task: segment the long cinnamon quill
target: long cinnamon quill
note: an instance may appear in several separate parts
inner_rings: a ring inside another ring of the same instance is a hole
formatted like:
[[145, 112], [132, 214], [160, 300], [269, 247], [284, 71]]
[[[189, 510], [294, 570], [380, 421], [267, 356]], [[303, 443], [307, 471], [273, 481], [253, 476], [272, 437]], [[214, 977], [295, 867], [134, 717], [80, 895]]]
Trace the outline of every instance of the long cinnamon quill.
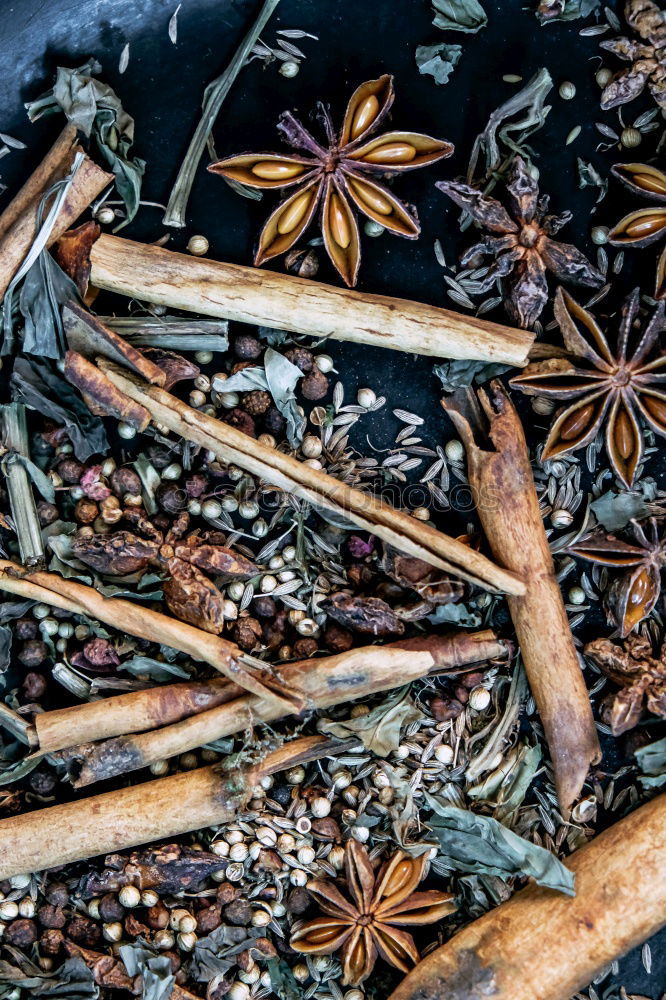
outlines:
[[0, 879], [63, 865], [79, 860], [178, 835], [205, 827], [231, 821], [242, 811], [262, 777], [287, 767], [337, 753], [351, 745], [315, 736], [295, 740], [270, 753], [256, 766], [226, 768], [222, 765], [215, 765], [140, 784], [88, 798], [19, 815], [0, 821]]
[[251, 438], [227, 424], [191, 407], [158, 386], [150, 385], [104, 358], [98, 358], [98, 365], [116, 388], [149, 411], [153, 420], [184, 438], [210, 450], [225, 463], [233, 464], [268, 482], [317, 506], [342, 514], [360, 527], [377, 535], [394, 548], [418, 558], [444, 571], [458, 576], [488, 590], [517, 594], [524, 594], [524, 585], [519, 576], [496, 565], [480, 553], [373, 496], [350, 487], [324, 472], [312, 468], [294, 458]]
[[[37, 715], [35, 721], [40, 753], [64, 746], [72, 748], [57, 755], [66, 763], [76, 788], [147, 766], [155, 761], [178, 755], [239, 731], [261, 721], [272, 721], [284, 714], [272, 701], [245, 693], [235, 685], [228, 685], [226, 690], [214, 692], [220, 703], [182, 720], [155, 730], [77, 746], [86, 739], [99, 739], [96, 726], [109, 728], [104, 714], [118, 716], [113, 702], [123, 699], [131, 706], [132, 695]], [[436, 672], [466, 670], [473, 663], [506, 655], [506, 645], [489, 631], [474, 634], [456, 633], [446, 636], [425, 636], [386, 646], [363, 647], [333, 656], [286, 664], [281, 669], [281, 678], [288, 688], [299, 691], [310, 707], [326, 708], [397, 687]], [[168, 708], [169, 700], [162, 688], [162, 695]]]
[[589, 698], [573, 642], [538, 504], [524, 432], [517, 413], [499, 381], [493, 381], [487, 393], [479, 389], [478, 400], [470, 393], [463, 397], [457, 394], [442, 402], [462, 438], [466, 448], [469, 480], [485, 535], [496, 558], [526, 581], [526, 594], [507, 598], [529, 682], [541, 717], [552, 760], [559, 803], [566, 816], [579, 795], [590, 765], [601, 757]]
[[393, 992], [388, 1000], [480, 1000], [487, 997], [497, 1000], [568, 1000], [576, 991], [586, 986], [600, 970], [666, 925], [666, 795], [661, 795], [612, 826], [564, 862], [575, 874], [575, 898], [566, 897], [553, 890], [531, 885], [463, 929], [417, 965]]
[[329, 336], [336, 339], [430, 356], [491, 361], [516, 366], [525, 365], [535, 334], [421, 303], [384, 296], [361, 293], [280, 273], [199, 258], [105, 234], [91, 248], [91, 281], [96, 287], [177, 309], [315, 336]]

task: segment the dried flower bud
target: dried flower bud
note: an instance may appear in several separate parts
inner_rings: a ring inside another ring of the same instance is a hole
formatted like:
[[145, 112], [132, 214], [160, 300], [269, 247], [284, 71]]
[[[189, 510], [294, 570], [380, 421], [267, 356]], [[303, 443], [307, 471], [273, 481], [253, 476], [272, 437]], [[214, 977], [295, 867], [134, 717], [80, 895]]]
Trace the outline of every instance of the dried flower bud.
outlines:
[[243, 394], [241, 400], [241, 406], [247, 413], [253, 416], [259, 416], [265, 413], [272, 404], [272, 398], [269, 392], [262, 390], [255, 390]]

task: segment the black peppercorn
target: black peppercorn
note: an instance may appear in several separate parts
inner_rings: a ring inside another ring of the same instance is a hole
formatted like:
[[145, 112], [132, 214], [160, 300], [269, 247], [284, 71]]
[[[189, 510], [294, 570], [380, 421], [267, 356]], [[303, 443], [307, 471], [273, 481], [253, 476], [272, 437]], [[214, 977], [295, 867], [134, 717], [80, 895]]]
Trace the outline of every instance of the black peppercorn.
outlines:
[[286, 420], [280, 412], [275, 406], [271, 406], [264, 415], [263, 424], [265, 431], [278, 439], [284, 431], [286, 424]]
[[13, 920], [6, 928], [3, 937], [3, 942], [14, 946], [21, 949], [28, 949], [37, 940], [38, 934], [36, 924], [30, 919], [24, 919]]
[[313, 401], [321, 399], [327, 395], [329, 388], [329, 380], [318, 368], [314, 368], [309, 374], [304, 377], [300, 384], [301, 392], [306, 399]]
[[29, 783], [31, 790], [37, 795], [44, 797], [52, 794], [56, 785], [56, 779], [54, 775], [48, 772], [42, 771], [35, 771], [30, 775]]
[[73, 458], [64, 458], [57, 466], [56, 470], [65, 484], [72, 485], [78, 484], [85, 470], [84, 464]]
[[56, 881], [51, 883], [45, 890], [45, 896], [49, 903], [59, 906], [65, 906], [69, 901], [69, 892], [65, 883]]
[[45, 676], [33, 671], [29, 671], [25, 676], [22, 683], [22, 692], [24, 697], [30, 702], [39, 701], [43, 696], [47, 688], [47, 682]]
[[169, 514], [175, 514], [179, 513], [186, 508], [188, 501], [187, 493], [183, 488], [172, 482], [162, 482], [157, 488], [155, 492], [155, 499], [162, 510]]
[[100, 916], [104, 922], [113, 922], [122, 920], [125, 913], [124, 908], [116, 896], [112, 893], [108, 893], [101, 897], [99, 904], [99, 910]]
[[36, 507], [39, 521], [41, 526], [45, 527], [55, 522], [60, 516], [58, 509], [55, 505], [42, 500], [37, 502]]
[[227, 411], [223, 417], [224, 422], [251, 437], [256, 437], [255, 421], [250, 414], [239, 408], [234, 408]]
[[261, 356], [263, 348], [260, 341], [255, 337], [247, 334], [236, 337], [233, 347], [234, 356], [241, 360], [256, 360]]

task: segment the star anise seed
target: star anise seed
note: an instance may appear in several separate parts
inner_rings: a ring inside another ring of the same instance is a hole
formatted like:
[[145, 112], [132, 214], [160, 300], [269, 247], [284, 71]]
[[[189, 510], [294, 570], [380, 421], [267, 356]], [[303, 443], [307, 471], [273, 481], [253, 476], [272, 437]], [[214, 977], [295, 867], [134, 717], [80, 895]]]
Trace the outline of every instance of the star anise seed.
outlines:
[[624, 638], [645, 618], [651, 613], [661, 593], [661, 571], [666, 565], [666, 538], [660, 538], [658, 519], [652, 517], [645, 528], [635, 520], [631, 522], [635, 543], [626, 542], [612, 535], [592, 534], [582, 539], [568, 549], [570, 553], [591, 562], [595, 562], [611, 568], [624, 568], [625, 572], [614, 581], [604, 599], [611, 622], [617, 626], [620, 636]]
[[332, 954], [340, 949], [344, 976], [342, 985], [358, 985], [369, 977], [378, 956], [404, 972], [409, 971], [408, 961], [415, 963], [420, 959], [411, 935], [395, 926], [423, 925], [437, 921], [455, 910], [451, 895], [435, 890], [419, 892], [414, 891], [424, 875], [427, 853], [415, 858], [400, 851], [375, 875], [366, 849], [354, 839], [347, 844], [345, 859], [346, 884], [351, 899], [346, 898], [331, 880], [312, 880], [306, 888], [316, 898], [325, 915], [306, 922], [292, 934], [290, 944], [295, 951], [310, 954]]
[[615, 355], [611, 350], [606, 337], [592, 315], [560, 287], [555, 296], [554, 310], [567, 350], [585, 364], [580, 366], [567, 359], [555, 358], [529, 364], [524, 372], [510, 380], [513, 387], [529, 394], [574, 401], [556, 416], [542, 453], [542, 462], [584, 447], [594, 439], [602, 424], [606, 423], [606, 447], [614, 472], [626, 486], [630, 487], [644, 452], [644, 442], [639, 415], [655, 433], [666, 436], [666, 392], [662, 388], [666, 375], [666, 356], [649, 357], [666, 325], [664, 302], [659, 303], [633, 350], [629, 349], [630, 337], [638, 318], [640, 297], [638, 288], [627, 299], [622, 310]]
[[548, 297], [546, 274], [549, 270], [558, 280], [596, 288], [603, 284], [604, 278], [585, 256], [572, 245], [556, 241], [552, 238], [571, 217], [570, 211], [558, 216], [547, 214], [549, 199], [545, 195], [540, 197], [537, 182], [532, 178], [522, 157], [516, 155], [510, 170], [507, 186], [509, 212], [498, 200], [485, 196], [475, 188], [463, 183], [443, 181], [435, 185], [472, 216], [474, 220], [490, 233], [466, 251], [460, 261], [464, 265], [478, 255], [494, 255], [496, 260], [480, 283], [479, 292], [490, 291], [499, 277], [507, 279], [509, 294], [505, 301], [505, 307], [512, 320], [525, 328], [531, 328], [542, 312]]
[[305, 155], [257, 154], [247, 153], [224, 159], [210, 165], [209, 170], [249, 186], [259, 188], [294, 188], [293, 193], [280, 203], [264, 225], [255, 258], [255, 266], [287, 252], [303, 234], [319, 207], [325, 247], [335, 267], [349, 287], [356, 283], [360, 259], [359, 231], [353, 207], [392, 232], [410, 239], [418, 238], [420, 228], [416, 214], [376, 179], [424, 166], [451, 155], [454, 147], [450, 143], [414, 132], [392, 131], [370, 138], [386, 117], [394, 100], [393, 77], [384, 75], [359, 86], [350, 99], [339, 136], [335, 131], [328, 111], [320, 103], [318, 110], [327, 138], [327, 146], [321, 145], [289, 111], [281, 116], [278, 129], [292, 147], [305, 151]]
[[[633, 211], [622, 218], [609, 233], [609, 242], [614, 246], [644, 248], [666, 237], [666, 172], [653, 165], [637, 163], [626, 163], [612, 165], [611, 173], [634, 193], [656, 203], [654, 206]], [[666, 299], [666, 243], [658, 261], [655, 288], [655, 299]], [[666, 59], [666, 48], [663, 57]]]

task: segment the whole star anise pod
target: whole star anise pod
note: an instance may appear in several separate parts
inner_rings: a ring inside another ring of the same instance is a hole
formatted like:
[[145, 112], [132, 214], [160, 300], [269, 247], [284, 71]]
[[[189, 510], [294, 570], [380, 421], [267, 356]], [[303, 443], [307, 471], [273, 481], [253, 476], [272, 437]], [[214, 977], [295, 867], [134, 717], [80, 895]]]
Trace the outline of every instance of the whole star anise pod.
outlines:
[[607, 110], [629, 102], [636, 98], [647, 86], [659, 107], [666, 110], [666, 13], [652, 0], [627, 0], [625, 7], [625, 17], [627, 24], [639, 37], [635, 40], [624, 36], [600, 42], [600, 47], [632, 65], [615, 74], [601, 93], [601, 109]]
[[601, 671], [622, 687], [610, 700], [605, 717], [615, 737], [636, 726], [640, 719], [644, 707], [654, 714], [666, 719], [666, 641], [662, 646], [657, 658], [653, 656], [651, 643], [643, 636], [630, 636], [622, 647], [606, 639], [595, 640], [585, 645], [584, 652]]
[[246, 185], [259, 188], [294, 188], [294, 192], [282, 202], [267, 220], [260, 236], [255, 261], [256, 266], [289, 250], [305, 231], [319, 207], [325, 247], [335, 267], [349, 286], [355, 285], [360, 261], [360, 243], [358, 226], [352, 206], [393, 233], [413, 239], [419, 236], [420, 228], [416, 214], [376, 179], [427, 165], [452, 154], [454, 148], [450, 143], [414, 132], [392, 131], [370, 138], [385, 119], [394, 100], [393, 77], [385, 75], [360, 85], [350, 99], [340, 133], [336, 134], [328, 111], [321, 103], [317, 108], [327, 137], [327, 146], [321, 145], [290, 112], [283, 113], [277, 129], [292, 147], [305, 151], [305, 155], [241, 154], [211, 164], [208, 169]]
[[511, 379], [511, 386], [533, 395], [573, 401], [556, 416], [542, 453], [542, 461], [582, 448], [594, 439], [602, 425], [606, 422], [606, 447], [613, 470], [626, 486], [630, 487], [644, 452], [644, 442], [639, 415], [655, 433], [666, 436], [666, 392], [661, 388], [666, 377], [666, 356], [649, 357], [666, 325], [664, 302], [659, 303], [633, 350], [628, 345], [638, 317], [640, 300], [638, 288], [630, 295], [623, 306], [615, 352], [611, 351], [607, 338], [591, 314], [561, 288], [556, 292], [554, 310], [567, 350], [584, 364], [579, 365], [563, 357], [529, 364], [523, 373]]
[[613, 582], [605, 598], [605, 602], [611, 621], [616, 624], [620, 635], [624, 638], [645, 618], [651, 613], [661, 593], [661, 571], [666, 565], [666, 538], [661, 539], [658, 519], [651, 517], [645, 528], [635, 520], [631, 522], [635, 543], [630, 543], [611, 535], [594, 534], [582, 539], [567, 550], [575, 556], [613, 568], [624, 568], [625, 572]]
[[129, 531], [122, 530], [105, 535], [77, 536], [72, 543], [72, 551], [76, 558], [101, 574], [113, 576], [141, 572], [151, 564], [166, 572], [163, 588], [165, 602], [174, 615], [182, 620], [212, 633], [219, 634], [224, 628], [224, 596], [204, 573], [231, 579], [248, 579], [260, 571], [254, 563], [217, 542], [220, 533], [212, 532], [202, 536], [195, 532], [183, 539], [189, 525], [189, 514], [181, 513], [165, 536], [158, 531], [145, 516], [135, 510], [129, 509], [124, 512], [124, 517], [149, 538], [144, 539]]
[[402, 852], [397, 853], [375, 874], [366, 849], [354, 839], [347, 844], [345, 856], [346, 883], [351, 899], [346, 898], [330, 880], [313, 880], [307, 884], [308, 891], [315, 897], [326, 916], [309, 920], [293, 933], [290, 944], [295, 951], [310, 954], [332, 954], [340, 949], [344, 976], [342, 985], [358, 985], [369, 977], [378, 956], [404, 972], [409, 971], [408, 960], [417, 963], [419, 956], [411, 935], [395, 926], [423, 925], [437, 921], [455, 910], [451, 895], [434, 890], [414, 892], [423, 877], [427, 855], [414, 858]]
[[[609, 233], [609, 242], [616, 246], [645, 247], [666, 237], [666, 173], [657, 167], [639, 163], [614, 164], [611, 169], [611, 173], [636, 194], [657, 203], [655, 206], [636, 210], [623, 217]], [[666, 244], [658, 260], [655, 290], [655, 298], [660, 299], [666, 298]]]
[[494, 235], [487, 235], [466, 251], [460, 261], [464, 265], [478, 255], [494, 255], [496, 259], [485, 278], [479, 282], [479, 292], [490, 290], [498, 278], [508, 278], [509, 295], [504, 304], [512, 320], [525, 328], [532, 327], [545, 306], [548, 296], [546, 274], [549, 270], [558, 280], [593, 287], [602, 286], [604, 278], [585, 256], [572, 245], [555, 241], [552, 237], [571, 219], [572, 213], [568, 211], [558, 216], [547, 214], [549, 199], [545, 195], [540, 197], [537, 182], [532, 178], [522, 157], [516, 155], [510, 170], [507, 186], [509, 211], [497, 200], [464, 183], [441, 181], [435, 185], [472, 216], [474, 220]]

